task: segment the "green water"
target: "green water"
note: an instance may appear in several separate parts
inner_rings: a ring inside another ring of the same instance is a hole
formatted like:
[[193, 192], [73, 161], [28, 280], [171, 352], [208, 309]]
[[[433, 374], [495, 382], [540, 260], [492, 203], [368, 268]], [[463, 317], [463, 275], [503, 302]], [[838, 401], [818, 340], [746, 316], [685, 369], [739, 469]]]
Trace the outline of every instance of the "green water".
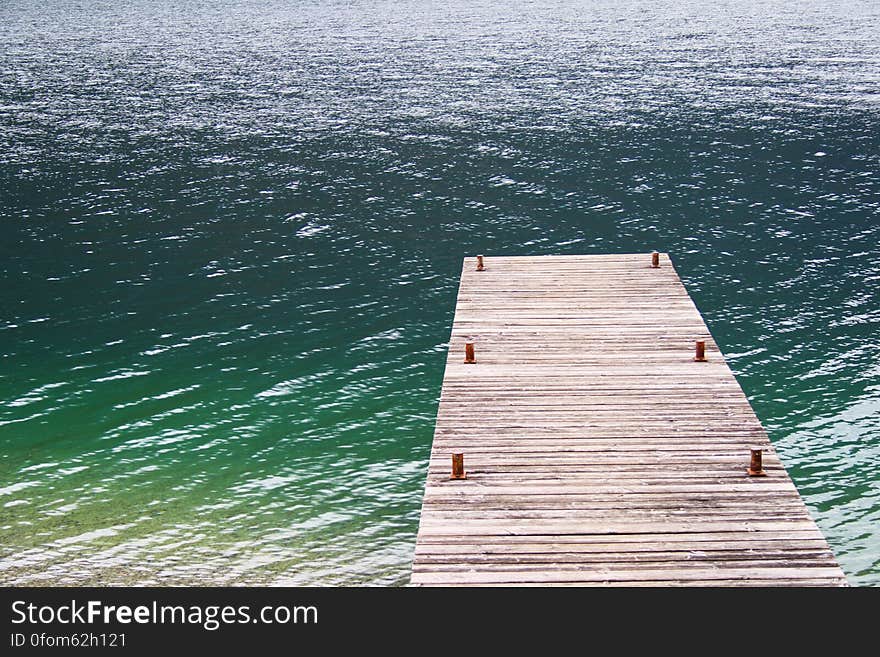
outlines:
[[880, 244], [880, 5], [866, 0], [833, 7], [821, 2], [450, 2], [210, 2], [7, 0], [0, 5], [0, 357], [0, 581], [6, 584], [403, 584], [407, 582], [462, 256], [469, 255], [668, 251], [852, 584], [880, 584], [880, 340], [877, 336]]

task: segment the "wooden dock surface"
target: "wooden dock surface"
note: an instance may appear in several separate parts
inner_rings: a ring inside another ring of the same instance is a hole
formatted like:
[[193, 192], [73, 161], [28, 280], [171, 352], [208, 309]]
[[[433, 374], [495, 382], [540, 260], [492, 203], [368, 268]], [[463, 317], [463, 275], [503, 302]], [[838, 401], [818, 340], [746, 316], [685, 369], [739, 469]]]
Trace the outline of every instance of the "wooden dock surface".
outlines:
[[[846, 586], [845, 576], [774, 451], [762, 427], [666, 254], [660, 254], [659, 268], [651, 268], [651, 254], [573, 256], [485, 257], [485, 271], [476, 271], [476, 258], [465, 258], [437, 418], [411, 578], [412, 585], [478, 585], [767, 586]], [[751, 447], [762, 447], [765, 476], [748, 476]], [[467, 479], [450, 480], [452, 453], [463, 453]], [[708, 362], [694, 362], [696, 340], [705, 340]], [[476, 364], [464, 364], [465, 341], [474, 341]]]

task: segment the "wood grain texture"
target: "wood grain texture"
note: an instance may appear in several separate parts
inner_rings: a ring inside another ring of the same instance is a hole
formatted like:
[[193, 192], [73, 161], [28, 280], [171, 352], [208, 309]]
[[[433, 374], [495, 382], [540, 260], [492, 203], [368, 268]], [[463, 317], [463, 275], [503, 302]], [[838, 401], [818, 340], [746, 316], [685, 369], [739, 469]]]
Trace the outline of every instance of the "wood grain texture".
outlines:
[[[476, 258], [465, 258], [429, 464], [411, 580], [413, 585], [442, 586], [846, 586], [846, 578], [778, 458], [766, 434], [666, 254], [660, 254], [660, 269], [651, 268], [651, 254], [580, 256], [485, 257], [485, 271], [476, 271]], [[749, 448], [763, 447], [766, 477], [748, 477]], [[452, 453], [463, 452], [466, 480], [450, 480]], [[695, 340], [705, 340], [708, 362], [693, 362]], [[464, 363], [464, 344], [474, 341], [476, 364]]]

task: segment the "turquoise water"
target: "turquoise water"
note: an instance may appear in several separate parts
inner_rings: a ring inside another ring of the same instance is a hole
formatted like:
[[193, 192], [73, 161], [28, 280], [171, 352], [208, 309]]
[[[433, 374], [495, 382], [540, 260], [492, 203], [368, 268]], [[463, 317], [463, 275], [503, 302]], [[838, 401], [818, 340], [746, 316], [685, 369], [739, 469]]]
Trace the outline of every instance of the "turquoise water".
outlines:
[[403, 584], [407, 582], [460, 268], [464, 255], [668, 251], [852, 584], [880, 585], [880, 304], [880, 6], [875, 2], [607, 2], [374, 2], [5, 0], [0, 6], [0, 357], [0, 582], [7, 584]]

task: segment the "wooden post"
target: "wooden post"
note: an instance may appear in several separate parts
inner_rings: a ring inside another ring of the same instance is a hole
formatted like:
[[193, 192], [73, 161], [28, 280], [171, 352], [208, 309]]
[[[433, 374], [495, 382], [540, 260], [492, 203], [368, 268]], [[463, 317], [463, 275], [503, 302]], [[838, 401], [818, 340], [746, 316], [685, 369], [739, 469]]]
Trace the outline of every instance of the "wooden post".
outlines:
[[655, 251], [651, 253], [652, 257], [652, 262], [651, 267], [654, 268], [658, 268], [660, 267], [659, 260], [659, 253]]
[[465, 343], [465, 357], [464, 364], [471, 364], [475, 363], [474, 342], [469, 341]]
[[477, 255], [476, 258], [477, 258], [477, 262], [476, 271], [484, 271], [485, 267], [484, 266], [484, 256], [482, 255]]
[[695, 342], [696, 345], [694, 361], [699, 362], [707, 362], [707, 359], [705, 355], [705, 341], [701, 340]]
[[452, 453], [452, 471], [450, 479], [466, 479], [467, 477], [463, 463], [463, 453]]
[[747, 472], [749, 476], [766, 476], [766, 472], [763, 470], [762, 463], [762, 448], [756, 448], [754, 447], [750, 449], [751, 455], [750, 466]]

